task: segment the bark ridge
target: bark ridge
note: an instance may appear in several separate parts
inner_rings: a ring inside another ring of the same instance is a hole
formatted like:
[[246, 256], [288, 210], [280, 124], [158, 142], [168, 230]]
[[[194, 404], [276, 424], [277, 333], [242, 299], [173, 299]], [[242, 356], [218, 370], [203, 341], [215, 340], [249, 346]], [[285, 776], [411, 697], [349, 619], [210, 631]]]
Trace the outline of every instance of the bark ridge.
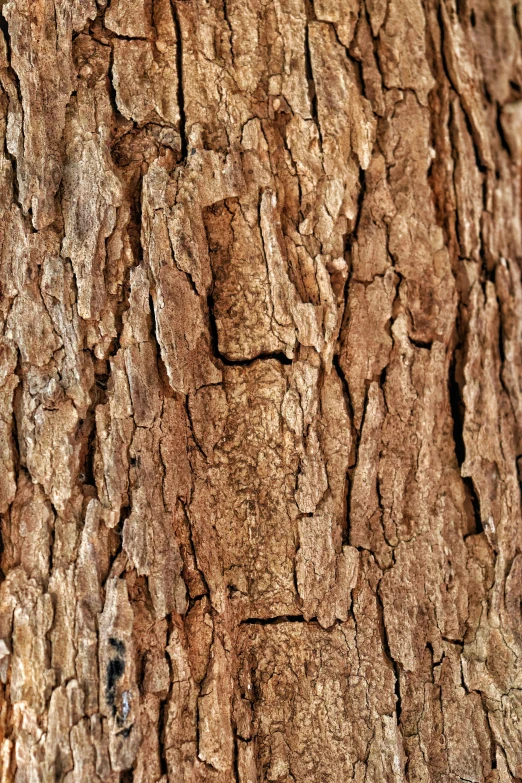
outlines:
[[0, 595], [0, 780], [4, 783], [196, 783], [200, 782], [509, 783], [522, 779], [522, 529], [519, 474], [522, 463], [522, 49], [522, 4], [509, 0], [4, 0], [0, 6], [0, 505], [2, 537]]

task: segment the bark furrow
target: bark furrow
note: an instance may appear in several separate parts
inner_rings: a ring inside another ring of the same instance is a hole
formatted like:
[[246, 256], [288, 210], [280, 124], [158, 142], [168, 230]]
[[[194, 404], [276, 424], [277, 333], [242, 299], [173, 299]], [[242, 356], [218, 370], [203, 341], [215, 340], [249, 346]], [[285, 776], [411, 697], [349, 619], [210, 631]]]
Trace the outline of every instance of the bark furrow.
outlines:
[[522, 530], [520, 484], [522, 465], [522, 4], [513, 0], [4, 0], [0, 5], [0, 723], [1, 783], [233, 783], [347, 783], [511, 783], [522, 779]]

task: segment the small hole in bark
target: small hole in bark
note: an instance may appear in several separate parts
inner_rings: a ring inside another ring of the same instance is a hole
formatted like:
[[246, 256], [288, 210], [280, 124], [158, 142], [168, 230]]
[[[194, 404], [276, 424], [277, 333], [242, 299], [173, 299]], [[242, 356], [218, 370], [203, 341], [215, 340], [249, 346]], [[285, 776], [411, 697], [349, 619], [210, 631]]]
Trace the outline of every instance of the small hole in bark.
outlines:
[[112, 637], [110, 637], [109, 640], [109, 644], [115, 649], [116, 649], [119, 654], [123, 656], [125, 653], [125, 647], [124, 643], [119, 640]]
[[119, 732], [118, 731], [118, 736], [120, 736], [126, 738], [129, 736], [133, 728], [133, 726], [129, 726], [131, 727], [128, 727]]
[[121, 677], [123, 675], [125, 667], [123, 661], [119, 659], [113, 659], [108, 662], [107, 669], [107, 690], [111, 692], [112, 697], [112, 701], [114, 701], [114, 697], [112, 693], [116, 683]]
[[123, 675], [125, 668], [124, 653], [125, 655], [125, 647], [124, 643], [117, 639], [110, 637], [109, 644], [116, 652], [118, 656], [109, 660], [107, 664], [106, 673], [106, 697], [107, 703], [112, 709], [113, 716], [116, 715], [117, 709], [115, 702], [116, 698], [116, 685]]

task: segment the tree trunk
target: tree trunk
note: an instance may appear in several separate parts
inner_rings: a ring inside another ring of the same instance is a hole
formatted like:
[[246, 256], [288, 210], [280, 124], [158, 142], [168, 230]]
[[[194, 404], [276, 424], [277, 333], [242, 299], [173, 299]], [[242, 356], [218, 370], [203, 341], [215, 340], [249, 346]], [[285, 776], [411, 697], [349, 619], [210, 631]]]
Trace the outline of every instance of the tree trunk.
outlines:
[[517, 460], [522, 458], [522, 62], [521, 0], [104, 0], [0, 0], [1, 245], [0, 498], [2, 537], [0, 604], [0, 780], [4, 783], [98, 782], [171, 783], [324, 783], [504, 783], [522, 779], [522, 522]]

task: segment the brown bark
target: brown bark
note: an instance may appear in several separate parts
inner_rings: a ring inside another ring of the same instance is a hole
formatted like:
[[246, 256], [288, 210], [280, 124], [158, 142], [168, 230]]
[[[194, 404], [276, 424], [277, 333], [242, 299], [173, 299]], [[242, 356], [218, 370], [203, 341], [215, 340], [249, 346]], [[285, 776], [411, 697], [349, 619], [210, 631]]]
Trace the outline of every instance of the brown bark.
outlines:
[[522, 4], [511, 0], [87, 0], [3, 0], [0, 39], [0, 288], [0, 503], [2, 539], [0, 598], [0, 782], [184, 783], [210, 782], [507, 783], [522, 779], [522, 532], [518, 462], [522, 457], [522, 49]]

